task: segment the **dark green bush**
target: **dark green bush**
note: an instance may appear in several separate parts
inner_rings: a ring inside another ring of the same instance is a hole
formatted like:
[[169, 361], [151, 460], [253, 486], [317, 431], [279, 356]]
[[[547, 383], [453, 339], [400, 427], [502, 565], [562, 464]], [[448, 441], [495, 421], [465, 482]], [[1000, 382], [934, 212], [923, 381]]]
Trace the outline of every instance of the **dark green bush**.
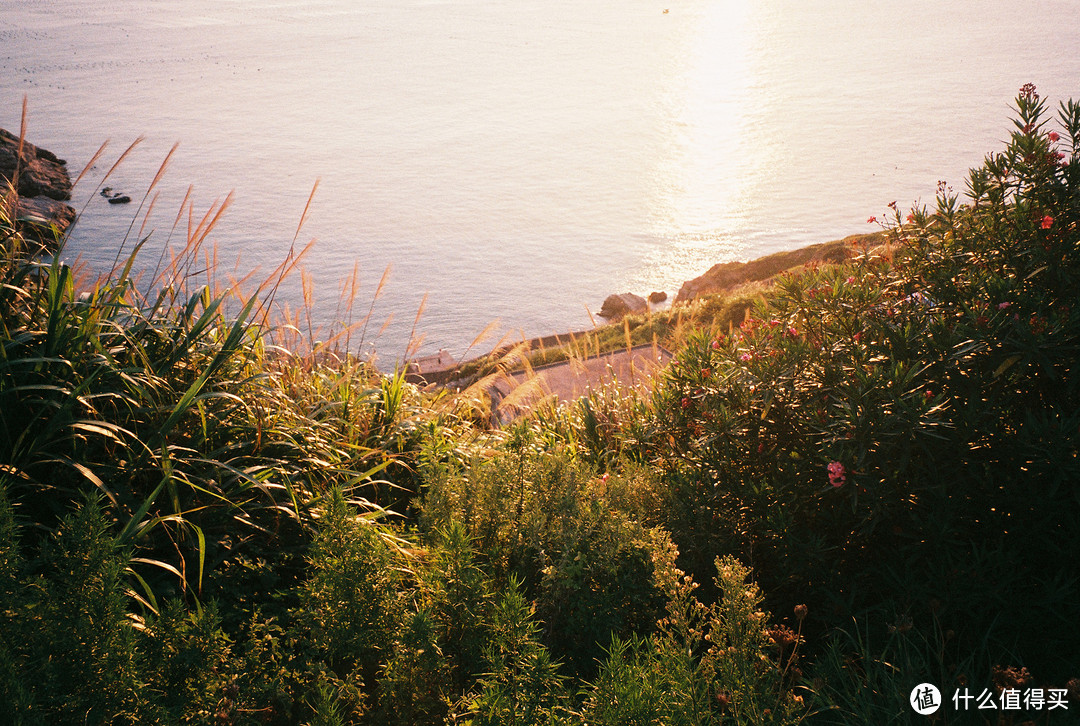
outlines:
[[430, 480], [426, 486], [421, 523], [430, 528], [449, 522], [461, 522], [497, 579], [520, 577], [528, 595], [535, 599], [537, 614], [543, 624], [543, 641], [573, 673], [590, 673], [612, 634], [649, 633], [664, 606], [668, 584], [675, 576], [674, 551], [664, 532], [645, 527], [611, 505], [603, 494], [610, 475], [597, 475], [594, 469], [563, 450], [536, 451], [525, 441], [514, 451], [485, 462], [476, 461], [463, 474]]
[[[1080, 310], [1075, 293], [1080, 275], [1080, 104], [1062, 104], [1059, 133], [1047, 130], [1045, 105], [1030, 87], [1017, 100], [1019, 118], [1007, 148], [971, 172], [967, 205], [942, 183], [934, 212], [916, 209], [904, 219], [893, 203], [888, 245], [865, 250], [851, 263], [784, 275], [741, 327], [729, 335], [697, 336], [680, 355], [654, 405], [667, 437], [656, 458], [705, 516], [670, 520], [674, 539], [687, 553], [718, 546], [751, 560], [777, 609], [809, 600], [813, 611], [844, 618], [864, 612], [907, 611], [925, 631], [935, 617], [967, 647], [1003, 664], [1039, 663], [1045, 678], [1069, 678], [1079, 630], [1061, 628], [1080, 619], [1077, 575], [1080, 483]], [[719, 539], [697, 523], [710, 520], [726, 533]]]
[[[127, 556], [112, 537], [98, 503], [93, 498], [65, 518], [34, 560], [26, 560], [18, 576], [8, 579], [5, 607], [4, 690], [12, 699], [5, 707], [17, 723], [112, 723], [116, 718], [136, 719], [140, 704], [136, 695], [143, 676], [133, 625], [129, 618], [125, 579]], [[18, 557], [17, 544], [8, 539], [6, 561], [12, 563], [12, 551]]]

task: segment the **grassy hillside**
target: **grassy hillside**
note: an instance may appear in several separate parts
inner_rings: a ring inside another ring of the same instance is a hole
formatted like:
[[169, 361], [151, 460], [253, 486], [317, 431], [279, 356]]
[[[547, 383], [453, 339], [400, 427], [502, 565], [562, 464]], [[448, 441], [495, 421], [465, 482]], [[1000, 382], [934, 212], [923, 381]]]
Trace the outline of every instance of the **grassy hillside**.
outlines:
[[[766, 288], [698, 302], [719, 312], [678, 321], [678, 357], [648, 396], [612, 386], [565, 408], [542, 407], [505, 430], [490, 430], [480, 389], [428, 395], [274, 319], [269, 302], [293, 258], [250, 295], [192, 284], [203, 225], [148, 280], [132, 281], [138, 252], [91, 284], [58, 260], [39, 258], [0, 213], [0, 321], [0, 692], [11, 723], [404, 724], [688, 724], [903, 723], [920, 721], [907, 700], [917, 683], [935, 683], [943, 694], [939, 723], [1068, 723], [1080, 714], [1080, 380], [1080, 105], [1068, 102], [1053, 115], [1031, 87], [1023, 88], [1010, 142], [971, 172], [965, 199], [943, 184], [932, 209], [891, 210], [885, 247], [866, 247], [848, 262], [789, 271]], [[1044, 698], [1001, 710], [1034, 688]], [[971, 692], [966, 710], [951, 696]]]

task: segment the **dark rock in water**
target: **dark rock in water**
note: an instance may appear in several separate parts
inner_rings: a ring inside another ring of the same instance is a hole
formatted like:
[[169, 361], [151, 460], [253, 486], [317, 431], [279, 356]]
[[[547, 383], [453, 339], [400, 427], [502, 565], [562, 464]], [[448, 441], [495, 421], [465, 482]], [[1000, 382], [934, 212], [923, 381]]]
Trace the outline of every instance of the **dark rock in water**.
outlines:
[[60, 201], [65, 201], [71, 199], [71, 182], [66, 167], [66, 162], [50, 152], [24, 141], [20, 153], [18, 137], [0, 128], [0, 177], [8, 181], [13, 179], [18, 167], [18, 178], [17, 193], [23, 197], [45, 196]]
[[108, 202], [111, 204], [124, 204], [129, 203], [133, 200], [127, 195], [121, 195], [119, 194], [115, 196], [108, 197]]
[[604, 302], [599, 314], [600, 316], [609, 320], [618, 320], [628, 314], [644, 312], [647, 308], [647, 303], [645, 299], [633, 293], [611, 294]]
[[[25, 141], [20, 145], [19, 138], [4, 129], [0, 129], [0, 184], [13, 183], [15, 193], [7, 200], [19, 231], [26, 237], [50, 248], [54, 247], [76, 219], [76, 210], [63, 202], [71, 198], [71, 183], [64, 160], [47, 151]], [[8, 190], [0, 188], [0, 197], [8, 195]]]
[[667, 293], [663, 291], [655, 291], [650, 293], [648, 297], [648, 302], [652, 304], [657, 304], [665, 302], [668, 298]]

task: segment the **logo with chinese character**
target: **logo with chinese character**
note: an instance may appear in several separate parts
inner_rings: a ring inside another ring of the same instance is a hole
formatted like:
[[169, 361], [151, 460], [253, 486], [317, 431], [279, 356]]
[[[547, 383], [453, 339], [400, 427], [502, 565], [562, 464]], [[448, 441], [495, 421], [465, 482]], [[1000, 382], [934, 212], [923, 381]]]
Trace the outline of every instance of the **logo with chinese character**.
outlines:
[[912, 690], [909, 701], [914, 711], [921, 715], [930, 715], [938, 711], [942, 704], [941, 694], [939, 690], [935, 685], [928, 683], [923, 683], [918, 685]]

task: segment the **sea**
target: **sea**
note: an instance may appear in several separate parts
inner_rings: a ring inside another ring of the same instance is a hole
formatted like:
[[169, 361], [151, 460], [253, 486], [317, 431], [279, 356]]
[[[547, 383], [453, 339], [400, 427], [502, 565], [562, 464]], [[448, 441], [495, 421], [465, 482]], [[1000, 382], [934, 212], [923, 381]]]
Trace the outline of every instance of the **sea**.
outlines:
[[[874, 230], [889, 206], [932, 204], [939, 180], [963, 193], [967, 170], [1009, 138], [1012, 101], [1021, 85], [1033, 82], [1051, 107], [1080, 93], [1080, 14], [1075, 0], [236, 0], [0, 0], [0, 126], [18, 133], [25, 99], [27, 139], [66, 158], [73, 177], [85, 170], [72, 202], [82, 214], [63, 254], [92, 270], [107, 270], [137, 240], [146, 240], [136, 264], [151, 266], [229, 200], [206, 240], [220, 280], [259, 281], [314, 239], [300, 271], [281, 284], [275, 300], [306, 311], [297, 320], [312, 339], [366, 318], [348, 344], [387, 363], [445, 348], [454, 357], [484, 351], [502, 339], [589, 328], [609, 293], [666, 291], [718, 264]], [[131, 195], [132, 204], [110, 204], [100, 192]]]

